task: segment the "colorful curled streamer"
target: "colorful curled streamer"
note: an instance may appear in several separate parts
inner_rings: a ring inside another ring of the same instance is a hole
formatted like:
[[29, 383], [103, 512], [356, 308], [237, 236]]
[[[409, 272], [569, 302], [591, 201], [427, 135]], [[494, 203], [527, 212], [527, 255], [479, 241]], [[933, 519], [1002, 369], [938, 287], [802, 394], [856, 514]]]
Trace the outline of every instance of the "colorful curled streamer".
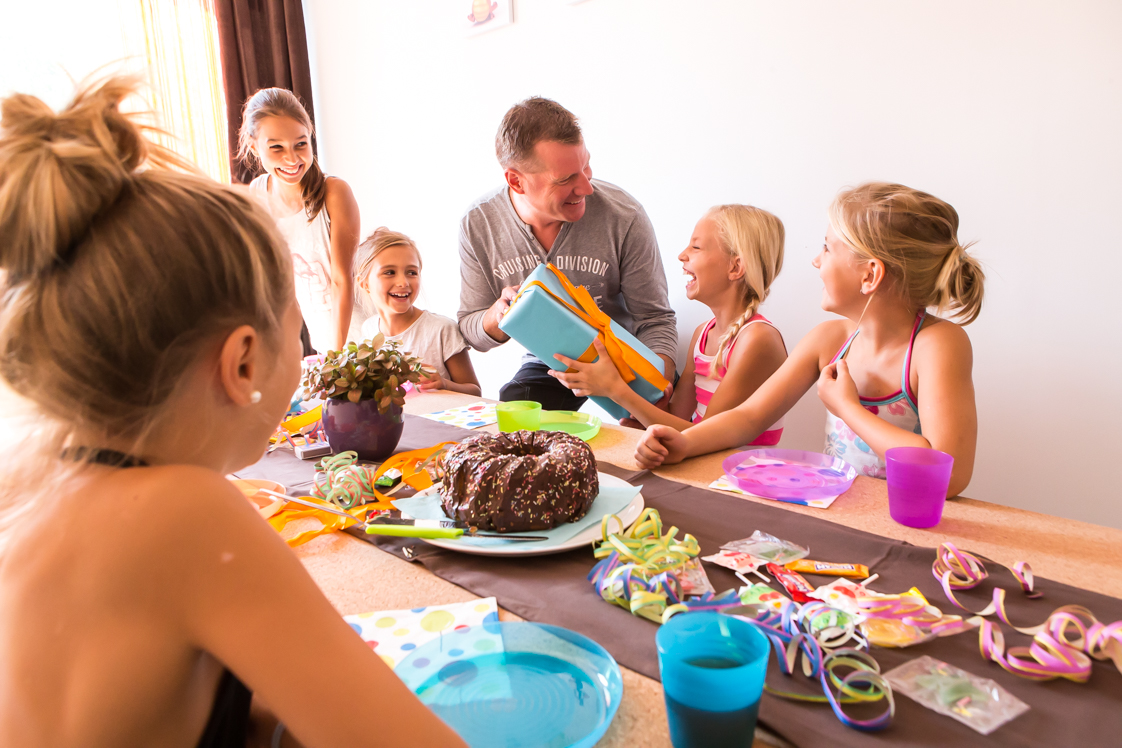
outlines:
[[[677, 538], [678, 527], [671, 527], [663, 534], [663, 525], [657, 510], [648, 507], [628, 530], [616, 514], [605, 516], [601, 522], [602, 542], [593, 553], [599, 560], [587, 577], [604, 600], [628, 610], [634, 614], [662, 624], [678, 612], [720, 609], [741, 605], [733, 589], [717, 595], [709, 593], [697, 599], [685, 600], [681, 584], [673, 571], [699, 555], [701, 549], [695, 538], [687, 533], [681, 540]], [[619, 533], [609, 533], [612, 519], [619, 525]]]
[[[963, 625], [979, 627], [979, 647], [983, 657], [996, 663], [1009, 672], [1028, 679], [1041, 681], [1063, 678], [1082, 683], [1091, 677], [1092, 659], [1111, 660], [1122, 673], [1122, 620], [1103, 625], [1085, 606], [1065, 605], [1054, 610], [1042, 624], [1020, 628], [1010, 621], [1005, 608], [1006, 591], [1002, 588], [994, 588], [992, 601]], [[989, 576], [980, 557], [957, 549], [952, 543], [943, 543], [938, 550], [932, 571], [951, 603], [964, 610], [969, 610], [954, 596], [954, 590], [973, 589]], [[984, 618], [993, 614], [1020, 633], [1033, 636], [1031, 646], [1006, 649], [1003, 633], [998, 625]], [[1034, 579], [1030, 565], [1022, 560], [1009, 569], [1028, 598], [1039, 598], [1042, 594], [1034, 589]]]
[[[778, 691], [768, 686], [766, 691], [780, 698], [819, 703], [829, 703], [837, 718], [846, 726], [863, 731], [876, 731], [888, 727], [894, 715], [895, 705], [891, 687], [881, 674], [879, 665], [871, 655], [857, 648], [840, 646], [853, 639], [859, 648], [868, 646], [855, 631], [856, 619], [851, 619], [843, 629], [835, 626], [819, 627], [815, 624], [824, 617], [844, 613], [822, 602], [801, 604], [785, 599], [780, 612], [763, 605], [744, 606], [758, 611], [755, 617], [726, 612], [755, 625], [766, 635], [774, 648], [781, 671], [789, 676], [794, 673], [801, 656], [802, 672], [809, 678], [817, 678], [824, 693], [820, 696]], [[842, 704], [878, 702], [887, 699], [887, 709], [873, 718], [858, 720], [845, 714]], [[837, 671], [848, 667], [848, 672], [840, 676]]]
[[312, 490], [313, 497], [329, 501], [346, 510], [365, 504], [378, 504], [383, 510], [393, 509], [390, 498], [377, 489], [376, 482], [381, 475], [392, 468], [402, 471], [402, 482], [419, 491], [433, 486], [433, 481], [425, 469], [452, 442], [443, 442], [432, 447], [404, 452], [393, 455], [377, 467], [358, 465], [357, 452], [349, 451], [325, 457], [316, 464], [317, 472], [326, 475], [326, 480], [321, 483], [318, 479]]

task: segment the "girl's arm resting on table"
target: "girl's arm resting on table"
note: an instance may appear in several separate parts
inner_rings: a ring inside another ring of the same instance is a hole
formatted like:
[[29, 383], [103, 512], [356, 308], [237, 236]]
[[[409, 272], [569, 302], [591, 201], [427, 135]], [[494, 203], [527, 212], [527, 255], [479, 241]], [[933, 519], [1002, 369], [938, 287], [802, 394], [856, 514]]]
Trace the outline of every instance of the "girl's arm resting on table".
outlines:
[[209, 471], [190, 469], [195, 475], [164, 492], [176, 519], [170, 532], [159, 532], [160, 542], [174, 547], [164, 549], [160, 573], [174, 590], [172, 620], [199, 649], [209, 653], [235, 673], [304, 745], [391, 746], [464, 746], [458, 736], [426, 708], [355, 633], [323, 595], [295, 554], [228, 481]]
[[422, 379], [419, 388], [423, 390], [438, 389], [444, 389], [476, 396], [481, 396], [481, 389], [467, 349], [464, 349], [454, 355], [444, 363], [450, 375], [448, 380], [437, 375], [430, 379]]
[[754, 439], [794, 406], [818, 378], [820, 369], [831, 354], [840, 336], [844, 341], [844, 330], [835, 322], [828, 322], [815, 327], [799, 344], [774, 374], [770, 377], [746, 400], [736, 407], [708, 418], [680, 434], [662, 426], [651, 426], [638, 444], [635, 457], [640, 466], [647, 468], [678, 462], [686, 458], [746, 444]]
[[923, 388], [922, 395], [916, 391], [923, 434], [918, 435], [895, 426], [876, 416], [861, 405], [846, 362], [842, 361], [824, 368], [819, 383], [819, 392], [823, 402], [883, 459], [887, 450], [895, 447], [910, 446], [936, 449], [950, 454], [955, 460], [947, 496], [957, 496], [968, 484], [972, 474], [977, 434], [977, 420], [972, 377], [972, 351], [968, 337], [962, 328], [952, 323], [939, 323], [926, 328], [917, 337], [913, 353], [912, 365]]
[[359, 241], [360, 217], [358, 205], [348, 184], [339, 178], [328, 178], [324, 209], [328, 211], [330, 222], [331, 264], [331, 285], [332, 307], [335, 314], [337, 350], [341, 350], [346, 344], [354, 307], [354, 293], [353, 262]]

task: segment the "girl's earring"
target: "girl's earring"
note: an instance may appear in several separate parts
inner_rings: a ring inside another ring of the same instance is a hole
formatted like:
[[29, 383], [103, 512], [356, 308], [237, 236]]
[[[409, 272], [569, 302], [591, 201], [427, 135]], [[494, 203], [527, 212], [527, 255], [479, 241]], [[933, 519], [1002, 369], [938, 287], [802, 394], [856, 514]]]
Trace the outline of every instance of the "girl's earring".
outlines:
[[262, 392], [255, 390], [250, 395], [250, 402], [253, 404], [257, 404], [261, 402], [262, 398]]

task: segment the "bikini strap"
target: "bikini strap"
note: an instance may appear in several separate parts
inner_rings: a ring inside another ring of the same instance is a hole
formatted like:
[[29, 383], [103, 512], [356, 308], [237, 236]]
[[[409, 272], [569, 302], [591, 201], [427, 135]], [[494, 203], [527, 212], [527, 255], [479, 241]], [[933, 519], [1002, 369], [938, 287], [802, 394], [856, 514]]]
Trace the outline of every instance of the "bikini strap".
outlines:
[[914, 344], [917, 336], [926, 318], [926, 310], [921, 310], [917, 315], [911, 335], [903, 366], [901, 391], [904, 393], [905, 397], [914, 410], [918, 413], [917, 397], [912, 391], [910, 384], [910, 366]]
[[126, 468], [137, 467], [145, 467], [149, 465], [145, 460], [116, 450], [84, 447], [70, 447], [63, 450], [61, 454], [62, 459], [78, 462], [94, 463], [114, 467]]
[[850, 347], [859, 331], [859, 327], [849, 336], [841, 348], [839, 348], [829, 363], [833, 363], [839, 360], [841, 356], [843, 356]]

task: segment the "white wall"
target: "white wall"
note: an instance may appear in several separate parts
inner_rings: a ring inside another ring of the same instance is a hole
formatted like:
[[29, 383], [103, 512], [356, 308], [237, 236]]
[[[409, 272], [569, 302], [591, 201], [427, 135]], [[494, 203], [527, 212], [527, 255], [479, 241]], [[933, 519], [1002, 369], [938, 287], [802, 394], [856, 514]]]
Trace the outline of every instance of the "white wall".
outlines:
[[[573, 7], [560, 0], [518, 0], [514, 25], [468, 39], [457, 29], [467, 1], [306, 0], [315, 53], [318, 123], [326, 167], [354, 186], [367, 230], [385, 224], [415, 236], [425, 257], [426, 304], [453, 317], [458, 299], [456, 224], [468, 202], [501, 181], [492, 142], [501, 115], [515, 101], [535, 93], [555, 98], [581, 117], [596, 175], [625, 187], [645, 205], [658, 234], [684, 341], [706, 310], [684, 298], [676, 256], [702, 211], [716, 202], [748, 201], [778, 213], [788, 227], [787, 265], [765, 309], [792, 344], [827, 315], [817, 307], [821, 285], [810, 263], [825, 231], [827, 205], [840, 187], [871, 179], [894, 179], [951, 201], [962, 216], [961, 239], [975, 241], [988, 275], [986, 304], [980, 320], [971, 326], [980, 427], [977, 467], [968, 496], [1122, 528], [1115, 453], [1122, 416], [1117, 384], [1122, 336], [1115, 286], [1120, 276], [1118, 206], [1122, 204], [1122, 86], [1122, 6], [1115, 2], [809, 2], [594, 0]], [[821, 449], [822, 406], [809, 394], [794, 412], [784, 445]], [[501, 349], [475, 359], [490, 396], [516, 367], [514, 350]]]

